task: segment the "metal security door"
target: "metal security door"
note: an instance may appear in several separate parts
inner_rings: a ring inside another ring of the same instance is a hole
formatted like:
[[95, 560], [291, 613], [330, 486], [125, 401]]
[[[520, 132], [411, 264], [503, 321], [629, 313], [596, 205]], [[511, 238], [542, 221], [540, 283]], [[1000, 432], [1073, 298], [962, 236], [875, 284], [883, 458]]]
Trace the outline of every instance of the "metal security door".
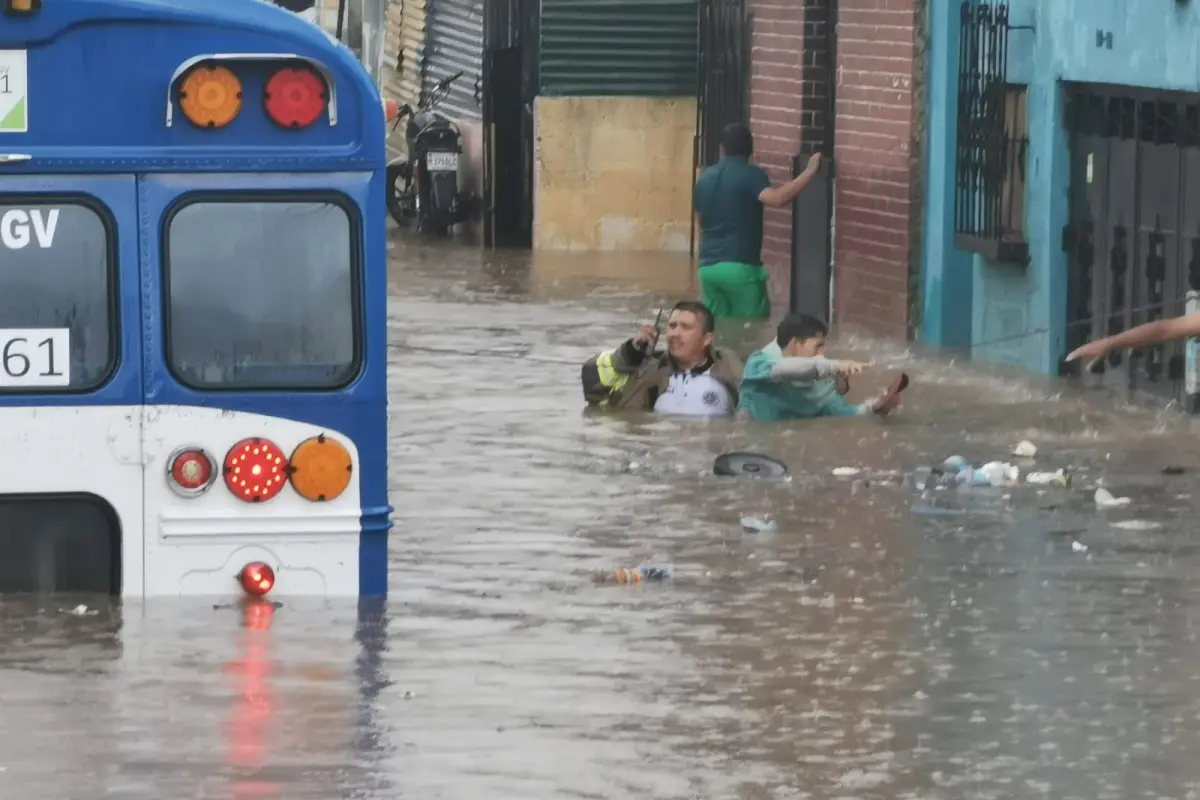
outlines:
[[[1070, 220], [1062, 239], [1068, 258], [1067, 342], [1070, 349], [1089, 339], [1112, 335], [1144, 323], [1185, 313], [1191, 293], [1193, 306], [1200, 306], [1200, 185], [1200, 95], [1156, 92], [1119, 87], [1075, 85], [1069, 88], [1067, 122], [1071, 145]], [[1104, 361], [1102, 378], [1085, 377], [1087, 381], [1158, 398], [1178, 400], [1195, 409], [1200, 381], [1195, 365], [1195, 344], [1173, 343], [1130, 352], [1114, 351]]]
[[482, 116], [482, 97], [484, 30], [484, 0], [430, 0], [423, 72], [423, 94], [427, 94], [437, 82], [460, 71], [464, 74], [452, 84], [450, 92], [440, 108], [446, 116], [461, 120], [480, 120]]

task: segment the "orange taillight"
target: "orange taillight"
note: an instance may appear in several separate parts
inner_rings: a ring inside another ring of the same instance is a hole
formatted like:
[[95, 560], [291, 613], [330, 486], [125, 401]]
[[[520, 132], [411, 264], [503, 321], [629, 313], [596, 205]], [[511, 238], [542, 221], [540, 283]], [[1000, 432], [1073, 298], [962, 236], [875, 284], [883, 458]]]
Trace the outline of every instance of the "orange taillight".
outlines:
[[206, 128], [221, 128], [233, 121], [239, 113], [242, 103], [242, 84], [232, 71], [225, 67], [210, 65], [199, 65], [187, 73], [179, 87], [179, 103], [184, 116], [196, 126]]
[[289, 460], [289, 474], [291, 483], [296, 492], [310, 501], [319, 502], [330, 501], [341, 495], [350, 483], [353, 471], [352, 457], [346, 448], [335, 440], [322, 434], [306, 440], [296, 447]]

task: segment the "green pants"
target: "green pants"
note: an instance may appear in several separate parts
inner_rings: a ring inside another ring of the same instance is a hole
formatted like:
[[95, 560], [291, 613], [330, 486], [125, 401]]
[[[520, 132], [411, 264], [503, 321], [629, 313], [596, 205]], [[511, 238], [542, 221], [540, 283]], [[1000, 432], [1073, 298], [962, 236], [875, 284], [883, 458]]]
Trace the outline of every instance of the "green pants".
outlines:
[[717, 319], [735, 318], [740, 319], [764, 319], [770, 317], [770, 306], [767, 271], [763, 266], [734, 262], [719, 262], [710, 265], [702, 266], [699, 271], [702, 300]]

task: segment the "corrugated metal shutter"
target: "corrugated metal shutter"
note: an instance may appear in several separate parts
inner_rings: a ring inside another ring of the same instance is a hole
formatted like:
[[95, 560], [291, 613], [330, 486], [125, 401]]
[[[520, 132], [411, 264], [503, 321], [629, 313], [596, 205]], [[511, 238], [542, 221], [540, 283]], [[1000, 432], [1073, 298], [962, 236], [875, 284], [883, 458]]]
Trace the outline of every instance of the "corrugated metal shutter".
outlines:
[[391, 0], [389, 7], [385, 43], [383, 95], [414, 106], [419, 100], [421, 84], [421, 65], [424, 50], [425, 0]]
[[[391, 0], [389, 5], [384, 50], [384, 64], [382, 94], [415, 107], [419, 99], [421, 83], [421, 64], [424, 46], [425, 0]], [[399, 155], [406, 149], [401, 127], [388, 141], [390, 155]]]
[[540, 47], [540, 94], [554, 96], [695, 96], [697, 75], [697, 0], [542, 0]]
[[403, 12], [400, 33], [401, 60], [398, 75], [397, 99], [415, 107], [419, 101], [420, 96], [427, 24], [427, 0], [402, 0]]
[[429, 10], [423, 78], [423, 90], [426, 94], [441, 79], [462, 70], [465, 74], [455, 82], [449, 95], [439, 108], [451, 118], [478, 120], [482, 117], [481, 98], [484, 13], [483, 0], [429, 0]]

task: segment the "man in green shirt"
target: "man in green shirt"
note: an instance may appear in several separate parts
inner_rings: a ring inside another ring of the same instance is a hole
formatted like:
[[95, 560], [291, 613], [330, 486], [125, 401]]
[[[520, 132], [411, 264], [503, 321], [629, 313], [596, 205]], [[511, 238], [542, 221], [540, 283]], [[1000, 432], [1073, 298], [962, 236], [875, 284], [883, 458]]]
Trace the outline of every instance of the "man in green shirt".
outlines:
[[772, 187], [765, 170], [749, 161], [753, 151], [753, 137], [747, 125], [735, 123], [724, 128], [721, 138], [721, 161], [705, 170], [695, 185], [695, 205], [701, 228], [699, 270], [702, 298], [716, 318], [762, 319], [770, 316], [768, 274], [762, 263], [763, 207], [782, 208], [788, 206], [811, 181], [820, 168], [820, 154], [812, 154], [803, 173], [780, 187]]

